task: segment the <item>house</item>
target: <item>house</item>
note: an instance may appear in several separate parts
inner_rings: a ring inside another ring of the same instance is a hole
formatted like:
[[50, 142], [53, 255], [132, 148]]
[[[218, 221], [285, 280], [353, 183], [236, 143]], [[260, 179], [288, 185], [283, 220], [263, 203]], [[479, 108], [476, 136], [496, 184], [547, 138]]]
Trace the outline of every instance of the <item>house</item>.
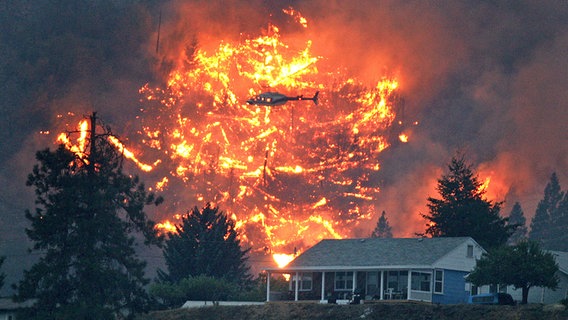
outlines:
[[[364, 299], [428, 301], [427, 302], [447, 304], [454, 303], [465, 303], [470, 294], [468, 285], [465, 280], [466, 275], [474, 268], [484, 249], [470, 237], [439, 237], [437, 238], [378, 238], [356, 239], [335, 239], [323, 240], [299, 256], [284, 268], [266, 268], [269, 280], [271, 274], [289, 274], [291, 292], [294, 300], [319, 300], [323, 302], [333, 299], [347, 300], [355, 293], [361, 294]], [[271, 301], [270, 281], [267, 281], [267, 301]]]
[[[552, 251], [547, 251], [553, 254], [555, 260], [559, 267], [557, 274], [559, 280], [558, 287], [554, 290], [541, 287], [533, 287], [529, 289], [528, 303], [547, 303], [545, 304], [558, 303], [560, 300], [568, 298], [568, 252]], [[522, 289], [515, 290], [512, 286], [506, 288], [506, 290], [514, 299], [520, 301], [522, 298]]]
[[10, 298], [0, 298], [0, 320], [15, 320], [17, 319], [16, 315], [19, 310], [24, 308], [28, 308], [32, 306], [35, 301], [33, 300], [28, 300], [24, 302], [19, 303], [14, 301]]

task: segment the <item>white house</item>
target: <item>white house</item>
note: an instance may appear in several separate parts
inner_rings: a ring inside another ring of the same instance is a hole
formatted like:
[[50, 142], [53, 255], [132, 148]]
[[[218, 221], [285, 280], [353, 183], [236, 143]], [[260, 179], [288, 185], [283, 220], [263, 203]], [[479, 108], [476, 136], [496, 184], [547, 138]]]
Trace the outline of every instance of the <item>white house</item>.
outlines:
[[18, 310], [22, 308], [31, 307], [34, 301], [33, 300], [29, 300], [21, 303], [13, 302], [11, 298], [0, 298], [0, 320], [17, 320], [16, 314]]
[[[558, 288], [554, 290], [540, 287], [534, 287], [530, 288], [528, 298], [528, 303], [546, 303], [544, 304], [558, 303], [560, 300], [568, 298], [568, 252], [552, 251], [547, 251], [552, 253], [559, 267], [559, 271], [557, 273], [559, 280]], [[522, 298], [522, 289], [515, 290], [513, 287], [507, 287], [507, 292], [516, 300], [520, 301]]]

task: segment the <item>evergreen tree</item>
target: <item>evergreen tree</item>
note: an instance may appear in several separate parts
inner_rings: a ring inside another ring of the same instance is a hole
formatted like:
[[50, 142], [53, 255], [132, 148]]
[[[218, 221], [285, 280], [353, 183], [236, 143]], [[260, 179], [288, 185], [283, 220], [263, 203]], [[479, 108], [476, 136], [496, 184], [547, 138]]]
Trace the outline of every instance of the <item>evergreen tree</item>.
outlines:
[[421, 215], [429, 221], [425, 234], [434, 237], [447, 237], [470, 236], [486, 249], [505, 244], [514, 228], [506, 225], [508, 219], [499, 217], [501, 203], [495, 203], [484, 198], [485, 191], [471, 167], [465, 161], [463, 157], [459, 158], [453, 157], [449, 165], [449, 173], [438, 180], [437, 190], [441, 197], [440, 199], [429, 197], [428, 202], [429, 213]]
[[526, 225], [526, 220], [521, 206], [519, 202], [516, 202], [513, 207], [509, 215], [508, 225], [514, 227], [515, 229], [514, 233], [509, 237], [508, 243], [513, 245], [518, 243], [522, 240], [528, 239], [527, 238], [528, 231]]
[[556, 212], [560, 201], [563, 197], [558, 179], [556, 173], [553, 173], [544, 191], [544, 198], [538, 203], [536, 211], [531, 222], [531, 229], [528, 237], [532, 240], [540, 242], [543, 248], [549, 249], [553, 236], [553, 226], [559, 218]]
[[552, 236], [548, 244], [548, 248], [547, 249], [551, 250], [564, 251], [568, 251], [568, 192], [564, 192], [562, 200], [558, 204], [557, 208], [553, 213], [553, 217], [555, 217], [553, 226], [551, 231]]
[[473, 271], [468, 275], [467, 280], [478, 286], [485, 285], [511, 285], [518, 289], [522, 289], [522, 304], [526, 304], [528, 299], [528, 294], [531, 287], [538, 286], [554, 289], [557, 287], [559, 280], [556, 275], [558, 268], [552, 253], [543, 251], [540, 247], [537, 242], [525, 240], [514, 246], [504, 246], [490, 250], [489, 253], [483, 254]]
[[388, 220], [386, 217], [386, 213], [387, 212], [383, 211], [377, 223], [376, 227], [371, 234], [371, 237], [376, 238], [392, 238], [392, 234], [391, 227], [389, 224]]
[[143, 185], [138, 179], [122, 173], [122, 156], [105, 138], [111, 133], [97, 134], [95, 113], [93, 113], [88, 141], [88, 150], [72, 152], [62, 145], [55, 151], [45, 150], [37, 152], [38, 163], [28, 178], [27, 185], [35, 188], [37, 206], [34, 212], [26, 211], [26, 217], [32, 224], [25, 232], [34, 243], [32, 250], [40, 254], [40, 260], [24, 273], [24, 278], [17, 286], [17, 300], [35, 299], [36, 303], [27, 317], [37, 319], [111, 319], [119, 317], [124, 311], [131, 316], [135, 313], [146, 309], [149, 301], [144, 286], [150, 282], [144, 277], [145, 263], [136, 257], [133, 230], [142, 232], [147, 243], [158, 243], [152, 222], [148, 220], [143, 209], [145, 205], [159, 202], [151, 194], [147, 194]]
[[207, 204], [201, 211], [196, 207], [190, 212], [183, 216], [181, 224], [177, 225], [175, 233], [170, 233], [166, 241], [163, 253], [165, 258], [168, 273], [159, 270], [160, 280], [168, 282], [177, 283], [183, 279], [202, 275], [215, 278], [223, 278], [244, 285], [251, 279], [247, 262], [249, 249], [242, 250], [234, 222], [216, 207]]

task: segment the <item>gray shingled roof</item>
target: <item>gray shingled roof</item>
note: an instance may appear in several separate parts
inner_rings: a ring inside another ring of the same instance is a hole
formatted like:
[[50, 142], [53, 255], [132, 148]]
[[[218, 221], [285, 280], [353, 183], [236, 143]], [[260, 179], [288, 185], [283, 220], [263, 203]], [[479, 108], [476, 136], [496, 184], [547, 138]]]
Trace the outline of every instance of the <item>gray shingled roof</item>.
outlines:
[[282, 270], [316, 268], [361, 267], [418, 266], [429, 266], [437, 261], [463, 243], [472, 238], [466, 237], [452, 237], [444, 238], [377, 238], [355, 239], [331, 239], [323, 240], [299, 256]]

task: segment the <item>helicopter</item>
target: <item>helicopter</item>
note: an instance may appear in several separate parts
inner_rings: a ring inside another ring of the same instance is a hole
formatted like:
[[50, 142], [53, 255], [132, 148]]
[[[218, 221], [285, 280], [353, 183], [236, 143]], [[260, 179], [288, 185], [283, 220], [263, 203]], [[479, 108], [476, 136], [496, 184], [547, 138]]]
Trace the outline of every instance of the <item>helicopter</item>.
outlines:
[[247, 101], [248, 104], [253, 105], [276, 106], [282, 105], [289, 101], [294, 101], [309, 100], [313, 101], [316, 106], [318, 103], [318, 99], [319, 91], [317, 91], [313, 97], [305, 97], [302, 95], [292, 97], [276, 92], [265, 92], [253, 97]]

